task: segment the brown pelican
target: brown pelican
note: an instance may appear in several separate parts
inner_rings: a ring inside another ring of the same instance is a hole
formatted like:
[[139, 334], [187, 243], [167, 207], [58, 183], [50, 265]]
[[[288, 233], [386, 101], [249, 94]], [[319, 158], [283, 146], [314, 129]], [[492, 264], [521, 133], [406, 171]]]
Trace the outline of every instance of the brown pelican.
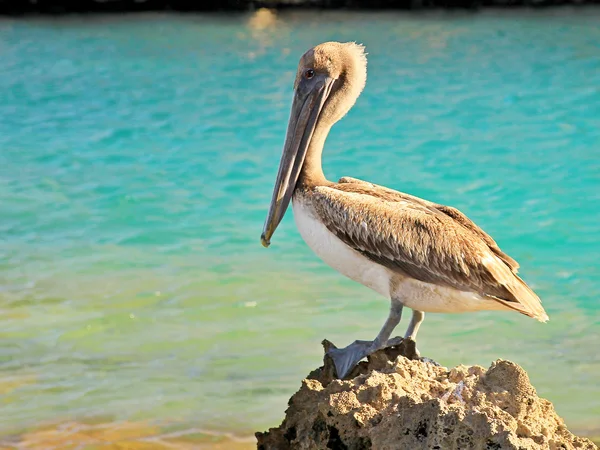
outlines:
[[389, 316], [374, 341], [356, 341], [345, 348], [329, 350], [339, 377], [344, 378], [361, 358], [387, 345], [393, 330], [399, 323], [404, 305], [412, 310], [412, 317], [404, 338], [415, 340], [425, 312], [462, 312], [484, 310], [513, 310], [543, 322], [549, 320], [539, 298], [517, 274], [519, 264], [500, 249], [493, 239], [457, 209], [435, 203], [358, 179], [343, 177], [336, 183], [326, 180], [322, 169], [321, 158], [323, 146], [331, 127], [345, 115], [355, 103], [366, 83], [366, 57], [363, 46], [352, 43], [327, 42], [310, 49], [301, 57], [294, 85], [295, 91], [282, 155], [270, 207], [261, 238], [263, 246], [267, 247], [274, 232], [292, 200], [295, 222], [305, 242], [324, 262], [341, 273], [390, 299], [391, 305]]

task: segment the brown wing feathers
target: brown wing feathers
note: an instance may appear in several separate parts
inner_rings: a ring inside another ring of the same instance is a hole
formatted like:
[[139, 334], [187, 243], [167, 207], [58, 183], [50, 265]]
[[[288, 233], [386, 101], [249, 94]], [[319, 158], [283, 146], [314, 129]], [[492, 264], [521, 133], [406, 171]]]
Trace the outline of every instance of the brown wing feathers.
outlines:
[[386, 188], [349, 178], [342, 178], [338, 185], [315, 187], [312, 194], [317, 214], [329, 229], [341, 240], [370, 259], [392, 269], [424, 282], [448, 286], [467, 291], [473, 291], [501, 302], [507, 306], [539, 320], [548, 320], [538, 298], [516, 274], [519, 264], [500, 250], [494, 240], [457, 209], [437, 204]]
[[[403, 193], [378, 185], [372, 183], [349, 177], [342, 177], [339, 181], [340, 184], [357, 184], [369, 187], [378, 191], [385, 192], [387, 195], [410, 200], [417, 203], [433, 208], [442, 213], [450, 217], [463, 226], [478, 235], [498, 257], [508, 265], [514, 273], [518, 273], [519, 264], [512, 258], [500, 250], [496, 242], [486, 233], [459, 210], [452, 207], [434, 203], [408, 194]], [[341, 191], [345, 188], [340, 186]]]

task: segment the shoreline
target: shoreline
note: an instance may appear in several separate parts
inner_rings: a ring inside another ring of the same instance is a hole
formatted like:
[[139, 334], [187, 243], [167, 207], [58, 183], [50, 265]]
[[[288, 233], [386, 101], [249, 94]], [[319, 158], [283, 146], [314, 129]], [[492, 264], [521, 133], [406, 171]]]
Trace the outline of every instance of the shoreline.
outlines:
[[118, 0], [108, 2], [97, 0], [87, 0], [79, 2], [67, 2], [59, 0], [53, 0], [46, 2], [9, 1], [0, 2], [0, 16], [59, 16], [73, 14], [90, 14], [155, 12], [198, 13], [216, 12], [229, 13], [252, 12], [263, 8], [281, 11], [344, 11], [348, 12], [385, 11], [466, 10], [495, 9], [542, 9], [552, 7], [587, 7], [599, 4], [594, 0], [378, 0], [374, 1], [360, 0], [285, 0], [281, 1], [247, 0], [213, 0], [195, 3], [173, 0], [146, 0], [142, 1]]
[[88, 419], [80, 421], [63, 421], [52, 423], [46, 423], [16, 432], [4, 431], [0, 434], [0, 450], [11, 448], [33, 449], [50, 448], [60, 448], [61, 443], [68, 442], [84, 448], [109, 445], [121, 448], [140, 447], [150, 450], [186, 449], [215, 450], [245, 450], [256, 448], [256, 438], [250, 434], [238, 434], [232, 431], [214, 431], [201, 428], [183, 428], [161, 425], [154, 421], [127, 421], [103, 422]]
[[[172, 423], [168, 426], [164, 427], [153, 421], [147, 422], [122, 421], [106, 422], [88, 420], [81, 421], [62, 421], [51, 424], [47, 423], [25, 430], [20, 430], [15, 432], [3, 431], [0, 437], [0, 449], [9, 448], [42, 448], [49, 446], [55, 446], [65, 441], [76, 442], [85, 446], [94, 445], [99, 443], [117, 445], [141, 445], [150, 450], [165, 450], [175, 448], [185, 450], [190, 449], [213, 450], [248, 450], [256, 448], [257, 441], [254, 435], [234, 430], [209, 430], [202, 428], [181, 428]], [[590, 439], [594, 444], [600, 448], [600, 429], [596, 428], [580, 429], [575, 428], [571, 430], [576, 435]], [[286, 412], [281, 410], [281, 421], [285, 416]], [[254, 430], [259, 433], [267, 430]], [[271, 426], [279, 426], [280, 422]]]

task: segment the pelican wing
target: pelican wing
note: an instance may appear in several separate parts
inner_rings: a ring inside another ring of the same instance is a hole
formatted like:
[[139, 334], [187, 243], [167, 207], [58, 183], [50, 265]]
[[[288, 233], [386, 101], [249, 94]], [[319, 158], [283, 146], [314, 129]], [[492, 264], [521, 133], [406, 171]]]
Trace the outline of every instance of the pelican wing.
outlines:
[[398, 272], [424, 282], [451, 287], [459, 290], [476, 292], [482, 296], [498, 301], [513, 309], [542, 321], [548, 320], [538, 297], [516, 274], [516, 262], [502, 253], [493, 240], [456, 209], [445, 207], [385, 188], [365, 183], [343, 182], [335, 185], [315, 187], [312, 193], [312, 203], [319, 218], [333, 234], [349, 246], [370, 259]]
[[464, 214], [456, 208], [438, 204], [407, 194], [396, 191], [383, 186], [378, 185], [358, 179], [350, 177], [341, 177], [338, 183], [346, 183], [371, 187], [373, 189], [385, 194], [390, 197], [409, 200], [437, 210], [445, 214], [476, 234], [485, 242], [492, 252], [508, 265], [515, 274], [518, 273], [519, 266], [518, 262], [502, 251], [492, 237], [487, 234]]

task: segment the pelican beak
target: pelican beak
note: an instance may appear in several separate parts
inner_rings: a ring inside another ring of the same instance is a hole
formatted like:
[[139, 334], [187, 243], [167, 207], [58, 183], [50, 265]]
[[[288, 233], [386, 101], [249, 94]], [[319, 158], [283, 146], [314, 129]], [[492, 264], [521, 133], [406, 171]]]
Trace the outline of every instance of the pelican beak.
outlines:
[[285, 141], [268, 214], [261, 237], [261, 242], [264, 247], [268, 247], [272, 236], [283, 217], [292, 198], [305, 158], [311, 140], [324, 104], [330, 93], [335, 79], [322, 75], [316, 75], [313, 79], [300, 81], [294, 95]]

